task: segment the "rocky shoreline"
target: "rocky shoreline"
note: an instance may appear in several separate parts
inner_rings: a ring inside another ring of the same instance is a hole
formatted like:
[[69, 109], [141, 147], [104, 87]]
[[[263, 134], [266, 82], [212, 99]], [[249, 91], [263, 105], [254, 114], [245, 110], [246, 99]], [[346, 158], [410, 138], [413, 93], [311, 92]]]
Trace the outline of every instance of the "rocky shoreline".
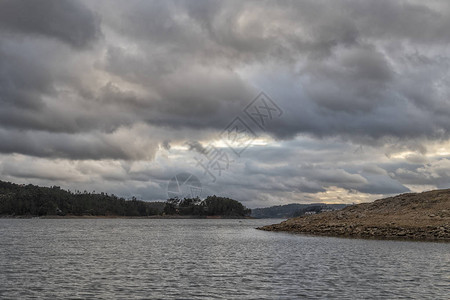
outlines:
[[362, 238], [395, 239], [450, 241], [450, 189], [446, 190], [439, 190], [417, 194], [405, 194], [380, 200], [370, 203], [366, 203], [350, 206], [338, 211], [329, 212], [290, 219], [281, 223], [257, 228], [268, 231], [280, 231], [318, 235]]
[[425, 240], [435, 240], [450, 241], [450, 226], [445, 225], [437, 227], [433, 226], [421, 227], [400, 227], [382, 226], [376, 225], [372, 226], [350, 225], [345, 224], [339, 225], [321, 225], [312, 227], [282, 222], [283, 223], [271, 225], [258, 228], [258, 229], [268, 231], [283, 231], [316, 235], [343, 237], [375, 238], [380, 239], [402, 239]]

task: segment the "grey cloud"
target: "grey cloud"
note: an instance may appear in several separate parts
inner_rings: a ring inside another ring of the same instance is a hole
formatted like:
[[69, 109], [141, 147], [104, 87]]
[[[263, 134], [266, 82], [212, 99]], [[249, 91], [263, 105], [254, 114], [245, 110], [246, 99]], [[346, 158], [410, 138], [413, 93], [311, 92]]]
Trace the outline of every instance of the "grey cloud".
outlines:
[[380, 175], [387, 175], [387, 171], [375, 165], [366, 165], [368, 166], [364, 166], [362, 170], [367, 173], [371, 174]]
[[388, 176], [384, 175], [364, 175], [367, 180], [368, 184], [358, 189], [359, 192], [373, 194], [398, 194], [407, 192], [411, 191], [401, 183], [396, 180], [394, 180]]
[[[330, 167], [317, 167], [309, 165], [288, 166], [278, 167], [266, 166], [255, 163], [246, 163], [245, 172], [248, 177], [260, 176], [259, 181], [263, 182], [261, 188], [269, 190], [276, 190], [278, 189], [287, 190], [291, 189], [303, 192], [312, 192], [316, 193], [322, 191], [324, 187], [338, 186], [348, 189], [357, 189], [368, 184], [368, 180], [359, 174], [352, 174], [341, 169], [334, 169]], [[274, 180], [274, 184], [279, 185], [278, 187], [267, 184], [266, 180]]]
[[170, 141], [166, 140], [164, 142], [163, 140], [162, 147], [166, 150], [170, 150], [171, 148]]
[[21, 50], [18, 46], [7, 43], [0, 43], [0, 101], [5, 105], [12, 106], [16, 106], [22, 109], [36, 109], [43, 105], [40, 96], [44, 94], [52, 93], [52, 82], [54, 79], [51, 73], [51, 68], [42, 61], [38, 55], [34, 56], [25, 50]]
[[394, 178], [401, 182], [405, 184], [420, 185], [433, 185], [439, 188], [448, 188], [450, 181], [450, 159], [444, 158], [437, 161], [429, 163], [415, 167], [413, 165], [400, 168], [396, 169], [393, 173], [391, 173]]
[[380, 39], [400, 39], [427, 44], [430, 43], [437, 43], [444, 44], [450, 41], [450, 34], [447, 29], [450, 25], [448, 17], [449, 9], [448, 3], [444, 1], [437, 1], [438, 8], [423, 2], [397, 1], [382, 0], [373, 2], [353, 1], [348, 7], [351, 12], [351, 16], [355, 19], [359, 26], [367, 35]]
[[186, 143], [189, 146], [189, 150], [193, 150], [201, 154], [204, 154], [206, 150], [205, 148], [202, 144], [197, 141], [190, 141]]
[[44, 169], [43, 166], [38, 166], [38, 168], [30, 168], [30, 166], [21, 165], [15, 164], [14, 165], [10, 164], [5, 164], [7, 165], [2, 166], [2, 172], [3, 176], [7, 175], [16, 178], [31, 180], [33, 179], [37, 179], [45, 181], [53, 181], [57, 180], [66, 181], [76, 181], [76, 176], [72, 176], [69, 174], [63, 174], [60, 170], [54, 169], [50, 169], [47, 165]]
[[0, 153], [19, 153], [39, 157], [64, 158], [77, 160], [80, 159], [114, 159], [137, 160], [141, 159], [148, 160], [152, 159], [155, 154], [157, 146], [150, 140], [146, 140], [142, 143], [125, 134], [111, 135], [95, 132], [87, 135], [83, 134], [77, 135], [22, 131], [10, 131], [0, 130], [0, 140], [5, 142], [0, 144]]
[[311, 99], [321, 107], [334, 111], [356, 112], [360, 110], [369, 111], [375, 107], [383, 104], [384, 101], [389, 100], [390, 95], [385, 92], [392, 77], [392, 71], [384, 55], [371, 48], [361, 47], [362, 48], [352, 50], [328, 64], [313, 61], [303, 70], [303, 74], [310, 80], [310, 84], [305, 85], [305, 89]]
[[62, 0], [37, 0], [33, 1], [19, 0], [5, 0], [0, 2], [0, 27], [4, 30], [30, 35], [38, 35], [55, 38], [76, 48], [83, 48], [97, 39], [100, 35], [100, 22], [99, 17], [89, 10], [83, 4], [78, 1]]

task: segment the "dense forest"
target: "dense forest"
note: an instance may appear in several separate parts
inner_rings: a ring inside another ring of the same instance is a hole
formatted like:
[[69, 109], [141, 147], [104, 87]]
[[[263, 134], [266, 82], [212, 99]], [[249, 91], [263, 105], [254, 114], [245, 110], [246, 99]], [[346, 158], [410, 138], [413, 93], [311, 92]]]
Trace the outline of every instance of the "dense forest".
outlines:
[[199, 198], [186, 198], [182, 199], [174, 198], [168, 199], [164, 208], [164, 213], [169, 214], [209, 216], [219, 216], [242, 217], [247, 216], [251, 214], [251, 210], [247, 208], [237, 201], [229, 198], [219, 197], [215, 196], [208, 196], [204, 201]]
[[75, 215], [79, 216], [83, 215], [106, 216], [110, 215], [119, 216], [146, 216], [160, 214], [165, 204], [162, 202], [147, 202], [134, 199], [128, 200], [104, 193], [93, 193], [76, 191], [75, 193], [64, 190], [57, 186], [49, 187], [41, 187], [33, 185], [20, 185], [12, 183], [0, 181], [0, 215], [29, 215], [33, 216], [54, 215]]
[[0, 181], [0, 215], [7, 216], [38, 216], [55, 215], [64, 216], [68, 215], [83, 216], [143, 216], [166, 215], [221, 216], [245, 216], [250, 214], [250, 210], [246, 208], [239, 202], [232, 199], [214, 196], [209, 196], [204, 201], [198, 198], [190, 199], [186, 198], [181, 200], [176, 198], [169, 199], [165, 202], [151, 202], [138, 200], [134, 197], [129, 200], [105, 193], [74, 192], [66, 191], [57, 186], [49, 187], [41, 187], [33, 185], [21, 185]]

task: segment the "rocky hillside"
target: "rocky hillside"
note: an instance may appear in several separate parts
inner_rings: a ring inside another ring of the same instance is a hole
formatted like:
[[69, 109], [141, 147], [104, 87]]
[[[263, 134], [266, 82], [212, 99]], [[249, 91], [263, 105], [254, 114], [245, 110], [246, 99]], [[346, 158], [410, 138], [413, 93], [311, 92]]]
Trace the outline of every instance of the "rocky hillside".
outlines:
[[450, 241], [450, 189], [438, 190], [421, 193], [408, 193], [367, 203], [349, 206], [341, 210], [306, 216], [290, 219], [281, 223], [262, 227], [257, 229], [272, 231], [284, 231], [322, 235], [373, 238], [396, 238], [426, 240], [437, 240]]

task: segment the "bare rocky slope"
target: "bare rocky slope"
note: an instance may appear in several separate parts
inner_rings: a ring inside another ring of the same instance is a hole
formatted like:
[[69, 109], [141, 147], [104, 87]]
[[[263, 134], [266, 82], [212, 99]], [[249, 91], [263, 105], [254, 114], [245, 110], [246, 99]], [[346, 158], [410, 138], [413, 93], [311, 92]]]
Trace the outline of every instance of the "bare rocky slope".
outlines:
[[373, 202], [349, 206], [341, 210], [293, 218], [278, 224], [265, 226], [257, 229], [269, 231], [282, 231], [320, 235], [371, 238], [430, 240], [450, 241], [450, 189], [417, 193], [403, 194], [393, 197], [377, 200]]

